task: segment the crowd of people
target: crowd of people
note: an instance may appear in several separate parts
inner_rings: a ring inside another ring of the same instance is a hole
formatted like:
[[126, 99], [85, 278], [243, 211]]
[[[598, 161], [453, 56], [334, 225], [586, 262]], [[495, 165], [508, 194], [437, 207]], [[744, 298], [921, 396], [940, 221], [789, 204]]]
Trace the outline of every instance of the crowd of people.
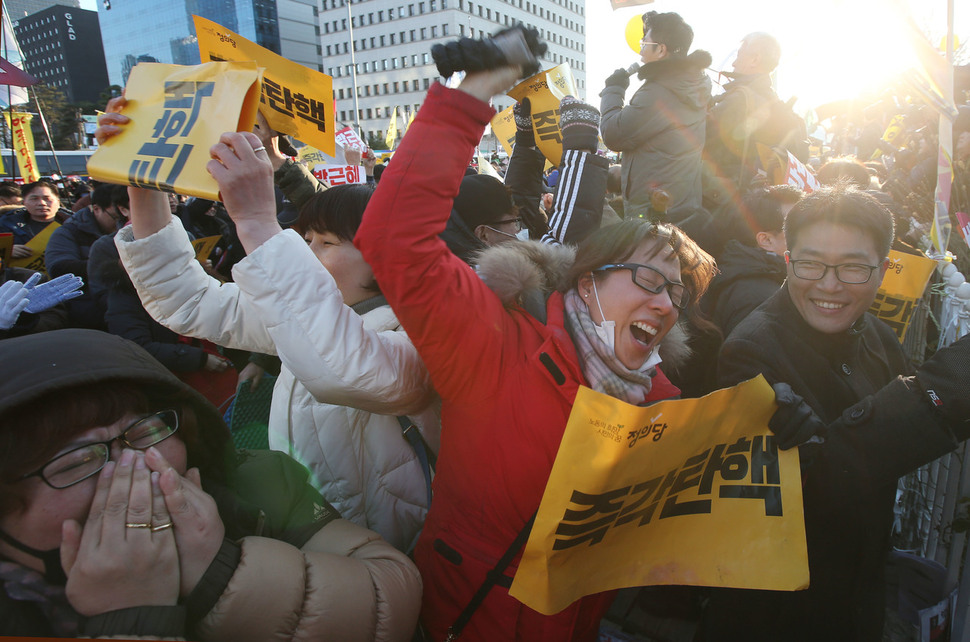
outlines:
[[[174, 639], [495, 640], [595, 640], [616, 591], [587, 595], [553, 616], [538, 613], [508, 594], [580, 385], [633, 405], [701, 395], [763, 374], [778, 403], [769, 425], [779, 448], [800, 450], [810, 586], [794, 592], [693, 587], [657, 603], [686, 602], [694, 640], [881, 640], [886, 603], [884, 574], [898, 477], [955, 449], [970, 433], [970, 338], [910, 360], [891, 329], [869, 312], [894, 249], [917, 254], [933, 207], [926, 159], [937, 156], [923, 128], [911, 127], [890, 146], [872, 135], [892, 113], [868, 109], [866, 135], [840, 137], [838, 159], [813, 153], [804, 122], [773, 92], [770, 75], [781, 57], [781, 45], [766, 32], [745, 35], [723, 93], [712, 97], [709, 53], [692, 49], [694, 33], [677, 13], [644, 13], [639, 87], [627, 103], [631, 72], [620, 69], [608, 78], [598, 107], [567, 95], [559, 104], [562, 162], [550, 171], [535, 141], [528, 98], [515, 105], [516, 142], [500, 179], [468, 169], [493, 111], [489, 101], [529, 75], [531, 64], [510, 63], [492, 41], [462, 40], [450, 50], [449, 69], [467, 70], [457, 89], [435, 84], [386, 168], [366, 152], [347, 159], [364, 164], [367, 183], [329, 187], [287, 154], [262, 116], [252, 132], [227, 132], [212, 146], [207, 170], [218, 184], [222, 203], [100, 183], [75, 212], [62, 207], [58, 187], [48, 181], [0, 186], [0, 231], [13, 234], [7, 261], [42, 259], [37, 271], [4, 265], [0, 291], [0, 356], [8, 371], [0, 385], [0, 635]], [[266, 423], [269, 449], [237, 449], [221, 408], [241, 386], [274, 386]], [[758, 145], [803, 161], [824, 186], [812, 192], [769, 182]], [[970, 206], [970, 106], [954, 122], [954, 213]], [[130, 122], [121, 96], [99, 118], [99, 141], [123, 134]], [[533, 58], [545, 51], [535, 31], [517, 28]], [[216, 239], [213, 251], [201, 257], [192, 241]], [[600, 140], [621, 159], [614, 166], [597, 148]], [[30, 242], [59, 222], [43, 249]]]

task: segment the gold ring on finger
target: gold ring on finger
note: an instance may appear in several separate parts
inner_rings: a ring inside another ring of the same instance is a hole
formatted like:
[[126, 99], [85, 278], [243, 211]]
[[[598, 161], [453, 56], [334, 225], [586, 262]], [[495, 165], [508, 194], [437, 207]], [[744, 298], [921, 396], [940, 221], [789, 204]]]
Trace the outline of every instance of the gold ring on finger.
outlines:
[[136, 523], [128, 522], [125, 524], [126, 528], [142, 528], [151, 529], [153, 524], [149, 523]]
[[173, 528], [173, 524], [170, 520], [169, 522], [162, 524], [156, 525], [152, 525], [150, 529], [152, 533], [153, 532], [157, 532], [168, 529]]

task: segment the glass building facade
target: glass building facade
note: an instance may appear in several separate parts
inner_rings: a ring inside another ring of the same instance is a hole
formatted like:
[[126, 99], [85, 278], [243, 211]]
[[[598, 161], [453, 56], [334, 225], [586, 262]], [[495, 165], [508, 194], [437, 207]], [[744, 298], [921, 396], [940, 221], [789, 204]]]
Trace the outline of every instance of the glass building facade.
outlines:
[[198, 64], [200, 59], [191, 15], [198, 15], [213, 21], [247, 38], [276, 53], [280, 53], [280, 38], [277, 14], [276, 0], [175, 0], [163, 3], [156, 0], [100, 0], [99, 16], [110, 83], [123, 86], [133, 65], [142, 61], [153, 61], [178, 64]]

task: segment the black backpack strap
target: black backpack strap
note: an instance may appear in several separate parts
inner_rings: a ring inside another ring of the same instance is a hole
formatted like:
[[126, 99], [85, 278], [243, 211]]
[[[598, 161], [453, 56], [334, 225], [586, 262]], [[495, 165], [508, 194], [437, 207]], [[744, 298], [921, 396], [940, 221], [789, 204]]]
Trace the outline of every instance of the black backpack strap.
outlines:
[[536, 516], [535, 512], [521, 530], [503, 555], [496, 563], [492, 570], [487, 573], [485, 579], [469, 602], [449, 628], [446, 642], [450, 642], [457, 639], [475, 612], [483, 602], [493, 587], [505, 577], [504, 572], [518, 552], [523, 548], [531, 532]]
[[427, 445], [417, 426], [406, 416], [397, 416], [397, 419], [402, 429], [403, 436], [413, 449], [421, 467], [425, 479], [427, 491], [428, 505], [430, 507], [432, 499], [432, 475], [436, 462], [436, 458], [434, 454]]

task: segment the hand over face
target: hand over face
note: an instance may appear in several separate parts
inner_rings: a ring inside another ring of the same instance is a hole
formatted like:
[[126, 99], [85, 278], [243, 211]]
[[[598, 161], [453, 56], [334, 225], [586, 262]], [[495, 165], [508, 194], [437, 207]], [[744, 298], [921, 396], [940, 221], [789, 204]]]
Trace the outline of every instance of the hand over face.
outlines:
[[126, 449], [117, 463], [109, 461], [99, 474], [95, 493], [87, 520], [83, 527], [75, 520], [65, 520], [62, 529], [61, 559], [67, 576], [66, 595], [73, 608], [82, 615], [89, 616], [129, 607], [175, 605], [179, 595], [179, 563], [175, 540], [168, 511], [159, 484], [159, 476], [147, 469], [144, 453]]
[[181, 582], [180, 595], [185, 597], [193, 590], [220, 549], [225, 535], [225, 530], [214, 499], [202, 490], [198, 469], [190, 469], [185, 476], [180, 475], [165, 459], [155, 447], [146, 450], [146, 460], [151, 470], [161, 474], [159, 485], [174, 526], [173, 530], [177, 549]]

